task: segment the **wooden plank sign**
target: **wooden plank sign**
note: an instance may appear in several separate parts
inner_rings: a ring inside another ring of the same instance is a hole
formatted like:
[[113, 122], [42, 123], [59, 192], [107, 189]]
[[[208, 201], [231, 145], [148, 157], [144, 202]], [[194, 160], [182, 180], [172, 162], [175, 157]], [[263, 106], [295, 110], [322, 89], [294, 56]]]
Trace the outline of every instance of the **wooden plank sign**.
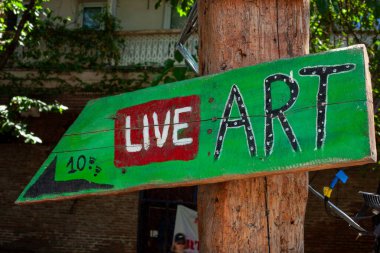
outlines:
[[68, 130], [15, 203], [26, 203], [98, 194], [108, 194], [152, 188], [201, 184], [262, 175], [333, 168], [368, 163], [376, 161], [372, 98], [366, 51], [363, 45], [291, 59], [286, 59], [233, 70], [220, 74], [198, 78], [90, 101], [75, 122]]

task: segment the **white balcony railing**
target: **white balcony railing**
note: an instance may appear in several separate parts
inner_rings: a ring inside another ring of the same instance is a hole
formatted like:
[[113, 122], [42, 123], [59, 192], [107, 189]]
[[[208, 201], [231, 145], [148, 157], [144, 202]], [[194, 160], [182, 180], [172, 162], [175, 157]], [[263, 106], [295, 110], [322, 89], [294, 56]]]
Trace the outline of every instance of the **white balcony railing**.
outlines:
[[[121, 31], [116, 34], [124, 39], [123, 47], [121, 49], [121, 58], [118, 66], [132, 66], [136, 65], [149, 66], [162, 66], [167, 59], [174, 59], [175, 46], [179, 39], [181, 31], [179, 30], [156, 30], [150, 31]], [[188, 39], [185, 45], [192, 55], [197, 55], [198, 37], [194, 35]], [[18, 47], [16, 52], [21, 58], [28, 50], [28, 48], [22, 47]], [[28, 62], [33, 62], [33, 59], [27, 58]], [[185, 65], [184, 61], [177, 65]]]
[[[125, 46], [123, 50], [121, 60], [119, 64], [122, 66], [129, 66], [139, 64], [148, 66], [151, 65], [161, 65], [169, 58], [173, 59], [174, 57], [175, 46], [179, 39], [180, 34], [180, 30], [160, 30], [156, 31], [146, 31], [124, 32], [118, 32], [125, 39]], [[186, 44], [187, 47], [192, 55], [197, 55], [198, 37], [193, 35], [189, 39]]]

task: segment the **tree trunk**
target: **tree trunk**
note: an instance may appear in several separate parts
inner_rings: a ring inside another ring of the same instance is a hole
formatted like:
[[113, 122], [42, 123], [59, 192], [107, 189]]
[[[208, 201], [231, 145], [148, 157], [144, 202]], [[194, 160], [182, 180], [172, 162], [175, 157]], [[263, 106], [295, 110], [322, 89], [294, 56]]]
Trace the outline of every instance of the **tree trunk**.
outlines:
[[4, 69], [9, 60], [15, 51], [20, 41], [20, 38], [25, 25], [27, 21], [30, 21], [31, 16], [31, 12], [34, 10], [35, 6], [35, 0], [30, 0], [30, 1], [26, 10], [24, 11], [15, 31], [14, 34], [10, 43], [5, 45], [5, 49], [4, 51], [0, 53], [0, 70]]
[[[200, 186], [198, 194], [199, 225], [201, 253], [248, 252], [303, 252], [304, 248], [303, 235], [304, 217], [306, 207], [308, 178], [307, 173], [295, 173], [297, 174], [276, 175]], [[200, 48], [199, 62], [201, 75], [205, 75], [282, 58], [308, 54], [309, 21], [309, 0], [200, 0], [198, 4]]]

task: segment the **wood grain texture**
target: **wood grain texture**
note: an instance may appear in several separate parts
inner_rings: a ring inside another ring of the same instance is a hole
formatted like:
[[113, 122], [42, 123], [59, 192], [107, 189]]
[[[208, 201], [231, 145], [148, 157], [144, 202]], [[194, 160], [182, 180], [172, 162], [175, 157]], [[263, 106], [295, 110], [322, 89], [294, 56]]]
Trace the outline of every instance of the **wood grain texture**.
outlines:
[[[233, 181], [199, 187], [198, 203], [201, 252], [303, 252], [303, 227], [307, 196], [307, 188], [308, 178], [307, 173], [297, 173], [295, 174], [281, 175]], [[238, 0], [203, 0], [199, 2], [200, 70], [201, 74], [205, 75], [286, 57], [298, 56], [308, 53], [309, 1], [295, 0], [254, 0], [250, 1]]]
[[[374, 119], [374, 107], [373, 102], [374, 100], [372, 92], [371, 75], [368, 67], [365, 70], [366, 87], [366, 91], [368, 112], [368, 119], [369, 133], [372, 138], [370, 138], [370, 144], [371, 158], [375, 161], [377, 161], [376, 136], [375, 124]], [[364, 53], [364, 64], [367, 64], [369, 67], [369, 60], [367, 52], [367, 48], [363, 47]]]

